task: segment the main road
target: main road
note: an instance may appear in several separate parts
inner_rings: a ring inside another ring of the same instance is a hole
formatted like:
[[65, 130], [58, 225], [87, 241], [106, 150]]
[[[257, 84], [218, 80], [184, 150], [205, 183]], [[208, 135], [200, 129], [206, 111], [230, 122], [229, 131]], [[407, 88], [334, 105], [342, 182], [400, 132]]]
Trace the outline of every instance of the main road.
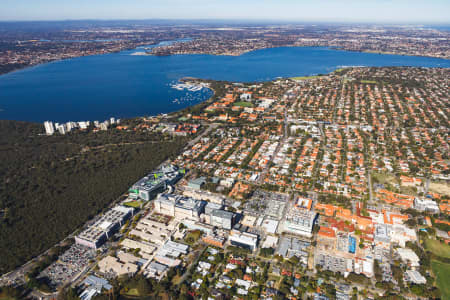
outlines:
[[283, 127], [284, 125], [283, 132], [283, 137], [281, 141], [279, 143], [273, 155], [270, 159], [263, 171], [262, 171], [260, 176], [258, 180], [259, 183], [262, 184], [264, 183], [264, 180], [270, 168], [272, 162], [279, 152], [282, 146], [285, 142], [288, 136], [288, 131], [287, 112], [287, 108], [286, 106], [284, 110], [284, 114]]
[[[215, 129], [220, 125], [217, 123], [210, 123], [212, 124], [208, 124], [208, 128], [202, 133], [192, 140], [186, 145], [185, 149], [191, 147], [199, 141], [202, 137], [206, 135], [211, 131], [214, 129]], [[204, 125], [203, 123], [202, 126]]]

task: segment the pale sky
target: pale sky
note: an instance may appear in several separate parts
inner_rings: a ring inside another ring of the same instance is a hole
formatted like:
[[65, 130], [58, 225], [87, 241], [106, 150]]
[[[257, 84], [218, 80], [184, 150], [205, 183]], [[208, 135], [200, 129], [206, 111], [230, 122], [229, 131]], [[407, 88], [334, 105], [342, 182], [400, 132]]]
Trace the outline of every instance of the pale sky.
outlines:
[[17, 20], [54, 20], [77, 19], [212, 19], [272, 20], [308, 22], [370, 22], [393, 23], [450, 23], [450, 0], [0, 0], [0, 21]]

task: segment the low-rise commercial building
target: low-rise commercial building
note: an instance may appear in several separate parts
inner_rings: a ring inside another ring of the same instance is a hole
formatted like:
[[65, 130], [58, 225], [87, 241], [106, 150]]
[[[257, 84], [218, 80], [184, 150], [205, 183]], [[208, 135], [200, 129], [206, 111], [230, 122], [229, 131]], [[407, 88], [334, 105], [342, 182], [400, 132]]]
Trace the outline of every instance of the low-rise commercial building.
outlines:
[[159, 280], [160, 279], [164, 276], [165, 273], [168, 268], [166, 265], [159, 263], [155, 261], [152, 261], [146, 269], [144, 273], [145, 276], [157, 279]]
[[211, 211], [211, 220], [210, 225], [229, 230], [231, 230], [234, 224], [234, 213], [232, 212], [219, 209], [218, 209]]
[[430, 199], [424, 198], [420, 198], [416, 197], [414, 200], [414, 207], [416, 210], [428, 212], [435, 214], [440, 212], [438, 204], [434, 201]]
[[107, 256], [98, 263], [99, 271], [102, 273], [114, 274], [116, 276], [126, 275], [133, 276], [138, 270], [138, 266], [135, 264], [127, 262], [122, 262], [117, 258], [111, 256]]
[[316, 252], [314, 256], [314, 261], [315, 265], [319, 265], [325, 270], [329, 270], [333, 272], [338, 272], [342, 274], [353, 271], [353, 259], [334, 255], [331, 253], [320, 252]]
[[139, 198], [147, 201], [152, 199], [158, 192], [162, 192], [166, 189], [168, 185], [172, 185], [178, 181], [182, 176], [184, 172], [183, 170], [179, 170], [177, 166], [172, 165], [168, 164], [142, 178], [129, 189], [130, 197]]
[[406, 263], [412, 267], [419, 267], [420, 265], [420, 260], [416, 253], [412, 250], [408, 248], [398, 248], [396, 251], [402, 261]]
[[294, 256], [301, 258], [305, 263], [308, 257], [308, 247], [310, 247], [310, 242], [302, 241], [296, 238], [286, 237], [282, 237], [277, 250], [275, 254], [280, 255], [286, 258], [290, 258]]
[[112, 233], [122, 226], [127, 219], [132, 216], [134, 209], [121, 206], [117, 206], [107, 211], [103, 216], [92, 225], [75, 237], [75, 243], [83, 245], [92, 248], [96, 249], [109, 238]]
[[188, 245], [183, 244], [172, 241], [166, 241], [166, 242], [157, 252], [158, 255], [170, 257], [174, 258], [178, 258], [180, 255], [184, 255], [188, 253], [189, 247]]
[[158, 249], [159, 250], [155, 253], [154, 260], [159, 263], [165, 265], [169, 267], [173, 267], [177, 266], [182, 262], [178, 258], [182, 255], [188, 254], [189, 246], [187, 245], [175, 242], [168, 240], [170, 241], [166, 241], [164, 245]]
[[182, 222], [182, 224], [188, 228], [190, 230], [199, 230], [207, 234], [213, 234], [214, 230], [214, 226], [196, 221], [188, 219], [184, 219]]
[[426, 284], [426, 278], [419, 273], [418, 271], [412, 270], [407, 270], [404, 277], [406, 281], [411, 282], [415, 284]]
[[124, 239], [121, 243], [121, 246], [127, 249], [140, 249], [139, 254], [144, 258], [150, 258], [153, 253], [156, 249], [156, 247], [146, 242], [133, 240], [126, 238], [128, 239]]
[[221, 204], [216, 203], [212, 202], [208, 202], [205, 207], [205, 215], [211, 215], [214, 210], [219, 210], [223, 208], [223, 205]]
[[208, 244], [218, 247], [223, 248], [223, 247], [225, 243], [225, 238], [219, 236], [211, 235], [207, 235], [202, 238], [202, 241]]
[[233, 229], [230, 233], [229, 237], [229, 241], [231, 245], [232, 245], [244, 248], [254, 251], [257, 247], [258, 241], [258, 235], [250, 233], [238, 231]]
[[108, 281], [102, 278], [96, 276], [90, 275], [81, 283], [83, 284], [79, 285], [84, 289], [83, 290], [79, 296], [81, 300], [89, 300], [96, 296], [97, 295], [101, 294], [103, 290], [109, 291], [113, 288], [109, 283]]
[[223, 205], [224, 201], [225, 201], [226, 197], [222, 195], [209, 192], [210, 191], [192, 189], [188, 186], [186, 186], [183, 192], [183, 195], [189, 197], [199, 200], [203, 200], [208, 201], [211, 203], [220, 204], [218, 205]]
[[200, 200], [196, 200], [192, 198], [186, 197], [180, 195], [168, 194], [160, 194], [155, 201], [155, 211], [162, 214], [172, 216], [178, 219], [182, 219], [186, 218], [190, 219], [199, 220], [200, 215], [204, 212], [204, 208], [207, 202]]
[[294, 209], [288, 213], [284, 222], [283, 227], [283, 231], [308, 237], [312, 236], [313, 227], [318, 215], [315, 211], [303, 210]]
[[195, 190], [201, 190], [201, 188], [205, 183], [206, 185], [206, 178], [204, 177], [198, 177], [200, 178], [196, 178], [189, 181], [188, 184], [189, 187]]

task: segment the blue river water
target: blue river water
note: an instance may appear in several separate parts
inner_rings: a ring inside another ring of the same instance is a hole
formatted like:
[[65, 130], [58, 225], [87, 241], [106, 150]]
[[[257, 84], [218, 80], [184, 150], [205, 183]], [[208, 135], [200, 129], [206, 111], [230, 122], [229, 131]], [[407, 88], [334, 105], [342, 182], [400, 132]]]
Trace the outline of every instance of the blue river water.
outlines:
[[258, 50], [238, 56], [188, 55], [177, 55], [162, 57], [131, 54], [145, 51], [142, 47], [134, 50], [111, 54], [82, 57], [40, 65], [0, 76], [0, 119], [6, 119], [42, 122], [46, 120], [61, 122], [87, 120], [102, 120], [112, 117], [121, 118], [150, 115], [175, 111], [204, 101], [212, 95], [212, 91], [205, 89], [195, 92], [175, 90], [170, 85], [187, 76], [208, 79], [250, 82], [271, 80], [280, 77], [304, 76], [330, 72], [343, 66], [399, 66], [450, 67], [450, 60], [433, 58], [376, 54], [342, 51], [319, 47], [286, 47]]

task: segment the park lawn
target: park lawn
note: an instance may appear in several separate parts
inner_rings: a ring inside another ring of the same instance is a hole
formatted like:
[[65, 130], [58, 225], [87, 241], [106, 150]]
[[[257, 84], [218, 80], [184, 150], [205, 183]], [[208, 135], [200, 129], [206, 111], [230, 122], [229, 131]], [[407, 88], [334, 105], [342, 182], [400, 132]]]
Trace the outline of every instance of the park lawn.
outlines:
[[426, 248], [431, 251], [431, 252], [437, 256], [448, 258], [450, 258], [450, 246], [446, 244], [440, 242], [436, 240], [430, 239], [426, 239], [425, 244], [426, 244]]
[[321, 77], [319, 76], [300, 76], [296, 77], [292, 77], [289, 79], [294, 80], [300, 80], [313, 79]]
[[189, 231], [185, 237], [184, 241], [191, 246], [197, 242], [200, 238], [201, 236], [201, 232], [198, 230], [192, 230], [194, 231]]
[[182, 276], [179, 276], [177, 275], [173, 277], [172, 282], [173, 285], [177, 285], [181, 283]]
[[281, 278], [281, 276], [279, 276], [272, 274], [269, 273], [268, 276], [268, 281], [274, 281], [276, 282], [280, 280]]
[[372, 175], [372, 182], [375, 183], [379, 183], [385, 185], [385, 188], [388, 189], [388, 186], [391, 186], [397, 183], [399, 183], [398, 182], [395, 176], [394, 176], [384, 173], [373, 172], [371, 175]]
[[17, 298], [9, 296], [7, 293], [3, 292], [1, 293], [0, 294], [0, 300], [16, 300]]
[[401, 194], [405, 194], [415, 196], [417, 195], [417, 189], [415, 187], [409, 186], [401, 186], [400, 188], [400, 192]]
[[436, 283], [439, 288], [441, 292], [442, 299], [446, 300], [450, 300], [450, 264], [446, 264], [435, 260], [432, 260], [431, 265], [432, 263], [432, 268], [434, 273], [437, 277]]
[[133, 289], [129, 289], [127, 293], [126, 294], [126, 295], [131, 296], [140, 296], [139, 292], [138, 292], [137, 288], [131, 288]]
[[373, 178], [378, 180], [378, 182], [382, 184], [391, 183], [395, 183], [396, 177], [385, 173], [383, 173], [373, 172], [372, 175]]
[[140, 208], [140, 207], [142, 203], [142, 201], [131, 201], [129, 202], [125, 202], [124, 205], [130, 207], [136, 208]]
[[444, 195], [449, 196], [450, 196], [450, 184], [446, 183], [431, 182], [429, 188], [430, 191]]
[[249, 102], [241, 101], [242, 102], [237, 102], [234, 104], [235, 106], [246, 107], [253, 107], [253, 104]]

